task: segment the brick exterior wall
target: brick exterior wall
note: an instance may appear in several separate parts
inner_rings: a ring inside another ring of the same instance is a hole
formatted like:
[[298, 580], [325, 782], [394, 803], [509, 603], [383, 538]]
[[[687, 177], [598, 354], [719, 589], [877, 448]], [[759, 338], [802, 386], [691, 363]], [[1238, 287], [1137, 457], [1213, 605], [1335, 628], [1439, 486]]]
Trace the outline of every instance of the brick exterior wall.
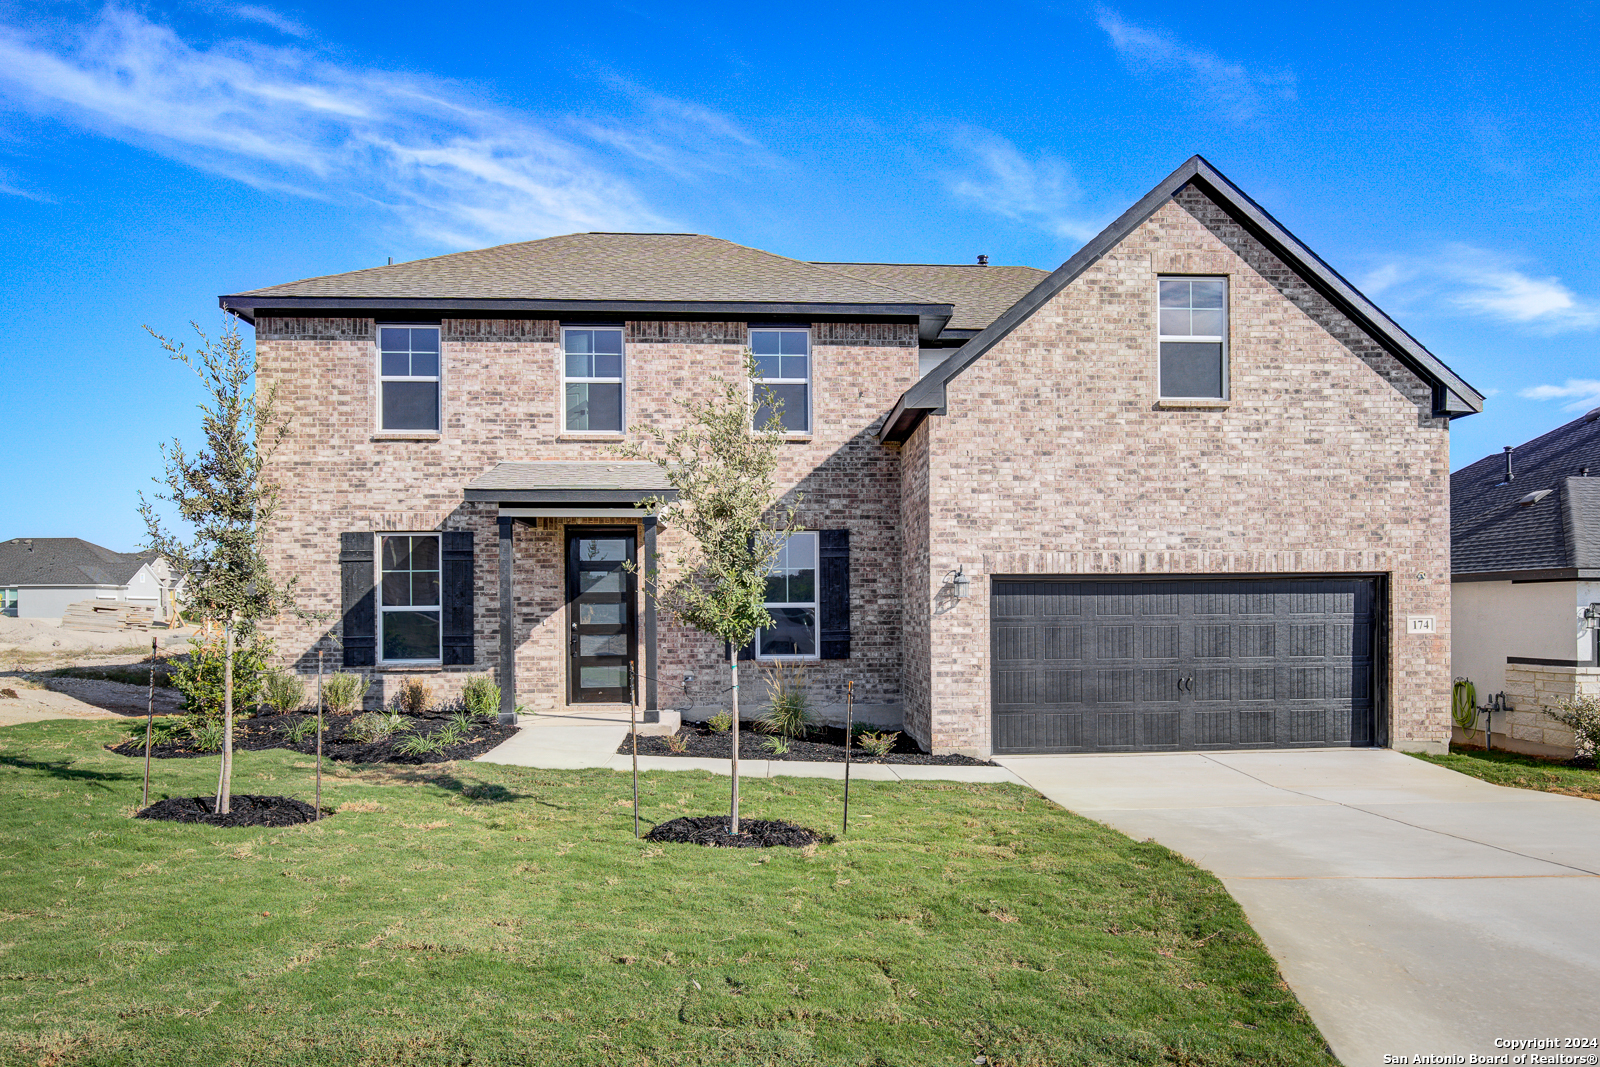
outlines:
[[[405, 676], [423, 674], [441, 698], [455, 697], [467, 675], [498, 669], [500, 610], [496, 506], [463, 501], [462, 487], [500, 462], [615, 459], [605, 440], [561, 434], [559, 324], [549, 320], [445, 320], [442, 331], [442, 432], [435, 438], [378, 433], [374, 318], [261, 317], [255, 338], [261, 386], [275, 388], [292, 430], [267, 472], [283, 486], [282, 506], [267, 531], [271, 566], [278, 576], [299, 579], [299, 606], [324, 614], [316, 627], [281, 618], [272, 629], [280, 660], [313, 671], [318, 647], [338, 670], [340, 611], [339, 535], [345, 531], [469, 530], [475, 535], [475, 665], [449, 669], [404, 667], [378, 668], [368, 704], [389, 700]], [[917, 376], [917, 332], [913, 324], [830, 322], [813, 326], [813, 433], [809, 440], [784, 443], [779, 483], [799, 503], [798, 520], [810, 529], [850, 529], [852, 657], [806, 668], [814, 701], [841, 701], [845, 682], [853, 678], [860, 703], [900, 704], [900, 464], [872, 438], [880, 419]], [[714, 377], [743, 378], [744, 322], [648, 322], [626, 323], [626, 412], [628, 423], [671, 430], [683, 424], [677, 398], [710, 396]], [[543, 519], [514, 528], [518, 700], [532, 710], [550, 710], [566, 703], [564, 528], [569, 520]], [[662, 707], [727, 701], [720, 646], [661, 617], [658, 675]], [[663, 563], [681, 546], [670, 528], [659, 539]], [[696, 677], [687, 694], [680, 684], [685, 673]]]
[[[999, 574], [1112, 575], [1387, 573], [1389, 577], [1389, 743], [1397, 748], [1440, 748], [1450, 736], [1448, 428], [1430, 415], [1430, 390], [1192, 187], [1158, 211], [948, 386], [948, 415], [929, 417], [902, 449], [903, 517], [926, 510], [926, 569], [912, 554], [923, 535], [906, 528], [906, 721], [914, 736], [937, 751], [989, 752], [989, 576]], [[1220, 409], [1174, 409], [1157, 404], [1156, 275], [1162, 273], [1226, 274], [1230, 281], [1230, 404]], [[971, 598], [957, 602], [941, 591], [944, 575], [960, 566], [972, 580]], [[1418, 637], [1403, 632], [1407, 614], [1436, 615], [1438, 634]]]

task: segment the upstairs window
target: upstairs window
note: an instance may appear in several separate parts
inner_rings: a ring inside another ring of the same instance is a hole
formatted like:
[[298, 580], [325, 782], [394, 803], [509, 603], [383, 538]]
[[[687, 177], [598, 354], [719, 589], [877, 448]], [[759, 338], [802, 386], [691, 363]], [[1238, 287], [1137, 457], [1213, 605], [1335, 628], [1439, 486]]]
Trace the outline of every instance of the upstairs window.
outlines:
[[379, 330], [380, 366], [380, 430], [402, 430], [439, 431], [440, 351], [440, 327], [380, 326]]
[[381, 536], [381, 608], [379, 615], [381, 659], [385, 662], [435, 662], [441, 659], [440, 545], [438, 534]]
[[564, 430], [571, 432], [621, 434], [624, 428], [623, 377], [623, 337], [621, 328], [564, 328], [562, 332], [563, 352], [563, 396]]
[[1225, 278], [1160, 278], [1159, 283], [1160, 397], [1172, 399], [1225, 399], [1227, 395], [1227, 282]]
[[[765, 387], [780, 404], [779, 418], [783, 433], [806, 434], [811, 429], [809, 329], [764, 328], [750, 330], [750, 344], [759, 377], [753, 380], [753, 389]], [[754, 418], [755, 429], [763, 429], [771, 419], [773, 412], [769, 405], [761, 403], [757, 392], [757, 408]]]
[[767, 578], [765, 606], [775, 625], [756, 631], [756, 656], [761, 659], [818, 659], [817, 623], [818, 611], [818, 548], [816, 531], [792, 534], [775, 559]]

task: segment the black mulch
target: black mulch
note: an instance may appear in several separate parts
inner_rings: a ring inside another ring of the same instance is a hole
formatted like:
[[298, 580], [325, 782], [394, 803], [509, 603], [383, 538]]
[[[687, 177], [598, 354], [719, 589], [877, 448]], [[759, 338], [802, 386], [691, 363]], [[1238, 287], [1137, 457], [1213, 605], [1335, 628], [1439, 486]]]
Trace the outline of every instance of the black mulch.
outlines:
[[[382, 741], [363, 742], [343, 736], [355, 716], [324, 715], [323, 756], [336, 762], [367, 763], [429, 764], [470, 759], [491, 750], [515, 734], [518, 727], [476, 720], [458, 744], [422, 756], [398, 752], [398, 745], [414, 732], [426, 736], [446, 726], [449, 719], [432, 716], [405, 719], [411, 728], [401, 730]], [[317, 742], [314, 728], [302, 742], [290, 742], [286, 732], [298, 722], [315, 719], [315, 715], [294, 713], [256, 716], [235, 721], [234, 747], [236, 751], [286, 749], [314, 756]], [[186, 734], [172, 743], [152, 745], [152, 757], [161, 759], [217, 756], [218, 752], [196, 750]], [[133, 736], [110, 750], [125, 756], [144, 758], [144, 731], [141, 725]]]
[[230, 797], [229, 813], [221, 816], [215, 813], [215, 799], [211, 797], [175, 797], [160, 801], [136, 813], [134, 818], [206, 824], [225, 827], [284, 827], [312, 821], [316, 818], [316, 809], [310, 804], [290, 797], [242, 794], [235, 794]]
[[[845, 730], [835, 727], [813, 728], [804, 740], [790, 740], [787, 754], [773, 754], [766, 747], [767, 736], [753, 729], [751, 724], [745, 723], [741, 727], [740, 758], [792, 761], [844, 762]], [[731, 732], [714, 732], [704, 724], [684, 724], [677, 735], [687, 743], [684, 752], [674, 752], [667, 746], [667, 738], [659, 736], [639, 736], [640, 755], [731, 759]], [[885, 757], [872, 756], [857, 744], [851, 751], [851, 762], [955, 766], [989, 766], [990, 762], [959, 754], [933, 755], [921, 752], [914, 741], [902, 731], [892, 752]], [[616, 751], [624, 755], [632, 753], [632, 738], [629, 734]]]
[[758, 848], [779, 846], [800, 848], [824, 840], [823, 835], [808, 828], [778, 820], [740, 819], [740, 832], [736, 835], [730, 833], [731, 817], [724, 815], [703, 817], [679, 817], [657, 825], [644, 838], [649, 841], [694, 844], [718, 847]]

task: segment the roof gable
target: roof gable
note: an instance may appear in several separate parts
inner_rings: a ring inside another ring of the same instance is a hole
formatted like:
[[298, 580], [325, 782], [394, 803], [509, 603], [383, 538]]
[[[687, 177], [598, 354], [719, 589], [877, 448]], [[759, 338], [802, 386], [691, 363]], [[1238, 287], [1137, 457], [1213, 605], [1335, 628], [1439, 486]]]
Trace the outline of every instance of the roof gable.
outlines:
[[903, 441], [925, 415], [944, 412], [948, 383], [1023, 323], [1189, 185], [1197, 187], [1252, 236], [1384, 348], [1432, 387], [1434, 415], [1452, 418], [1481, 411], [1484, 397], [1445, 365], [1198, 154], [1189, 159], [1012, 306], [904, 394], [884, 422], [879, 438], [886, 441]]

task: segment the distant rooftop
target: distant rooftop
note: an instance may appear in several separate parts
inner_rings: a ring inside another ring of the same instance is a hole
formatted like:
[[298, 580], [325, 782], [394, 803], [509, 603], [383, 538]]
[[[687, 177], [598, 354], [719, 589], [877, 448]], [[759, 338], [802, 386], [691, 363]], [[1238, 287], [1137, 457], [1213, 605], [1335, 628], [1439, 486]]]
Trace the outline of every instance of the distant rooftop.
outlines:
[[78, 538], [15, 538], [0, 543], [0, 587], [42, 586], [125, 585], [152, 556], [148, 553], [118, 553]]

